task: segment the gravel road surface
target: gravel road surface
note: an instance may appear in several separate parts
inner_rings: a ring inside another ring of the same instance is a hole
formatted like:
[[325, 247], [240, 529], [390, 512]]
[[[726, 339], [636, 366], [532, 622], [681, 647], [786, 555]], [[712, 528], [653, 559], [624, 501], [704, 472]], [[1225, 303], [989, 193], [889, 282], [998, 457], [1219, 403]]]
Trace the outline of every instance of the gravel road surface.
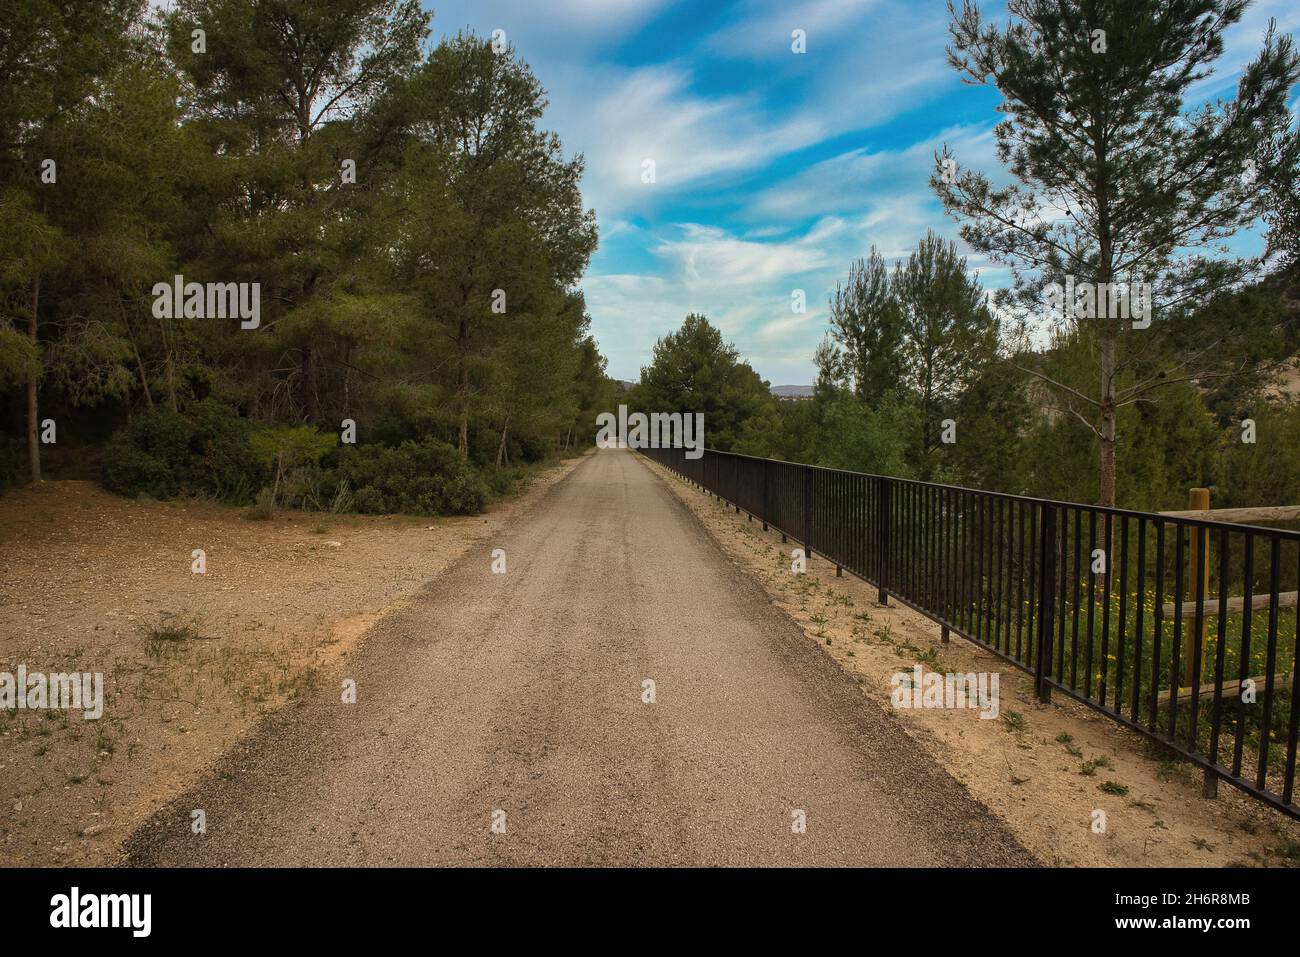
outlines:
[[[728, 561], [689, 511], [632, 451], [603, 450], [591, 456], [501, 534], [429, 584], [409, 606], [382, 619], [340, 673], [302, 703], [279, 711], [225, 758], [200, 785], [159, 812], [127, 841], [126, 863], [141, 865], [777, 865], [992, 866], [1036, 863], [1012, 835], [932, 760], [770, 601], [759, 585]], [[344, 678], [356, 680], [356, 704], [341, 703]], [[494, 548], [506, 551], [506, 573], [491, 571]], [[192, 833], [192, 810], [206, 814], [206, 834]], [[653, 680], [654, 703], [642, 700]]]

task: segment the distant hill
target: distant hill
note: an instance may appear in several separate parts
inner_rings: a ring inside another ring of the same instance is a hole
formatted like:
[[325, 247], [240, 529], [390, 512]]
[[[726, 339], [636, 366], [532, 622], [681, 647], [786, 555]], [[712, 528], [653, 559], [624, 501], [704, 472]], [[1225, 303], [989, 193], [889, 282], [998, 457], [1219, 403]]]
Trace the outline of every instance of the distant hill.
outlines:
[[770, 387], [771, 394], [782, 400], [795, 400], [811, 398], [814, 393], [814, 387], [810, 385], [782, 385]]

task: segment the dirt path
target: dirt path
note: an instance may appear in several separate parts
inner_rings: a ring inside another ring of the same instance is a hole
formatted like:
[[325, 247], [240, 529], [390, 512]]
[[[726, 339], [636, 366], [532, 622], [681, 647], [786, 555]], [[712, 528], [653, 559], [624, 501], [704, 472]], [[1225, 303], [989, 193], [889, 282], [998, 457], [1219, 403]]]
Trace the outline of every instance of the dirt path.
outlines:
[[[283, 510], [264, 522], [244, 520], [241, 509], [202, 501], [136, 501], [113, 496], [89, 482], [47, 482], [0, 496], [0, 671], [103, 673], [104, 715], [94, 722], [63, 710], [29, 711], [0, 706], [0, 865], [98, 865], [117, 859], [122, 839], [172, 799], [201, 781], [206, 770], [269, 713], [320, 688], [318, 681], [348, 661], [362, 634], [385, 613], [397, 607], [528, 508], [577, 463], [569, 461], [532, 473], [525, 489], [495, 502], [482, 515], [445, 518], [339, 515]], [[193, 573], [194, 548], [206, 550], [206, 573]], [[173, 639], [156, 639], [162, 628], [172, 628]]]
[[[689, 511], [631, 452], [603, 451], [590, 457], [533, 508], [376, 626], [336, 682], [272, 717], [200, 785], [151, 819], [127, 843], [130, 863], [211, 865], [560, 864], [738, 864], [989, 865], [1034, 863], [1010, 833], [928, 757], [773, 605], [758, 585], [724, 558]], [[506, 549], [507, 571], [493, 575], [489, 547]], [[341, 703], [346, 678], [356, 680], [357, 703]], [[204, 811], [207, 833], [192, 833], [195, 810]], [[644, 701], [647, 678], [654, 682], [654, 703]]]

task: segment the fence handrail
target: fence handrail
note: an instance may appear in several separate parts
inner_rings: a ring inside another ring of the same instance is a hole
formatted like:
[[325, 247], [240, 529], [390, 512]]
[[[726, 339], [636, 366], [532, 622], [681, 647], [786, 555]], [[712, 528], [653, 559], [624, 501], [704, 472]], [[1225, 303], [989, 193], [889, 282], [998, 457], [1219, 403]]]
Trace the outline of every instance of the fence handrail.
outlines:
[[[1173, 525], [1202, 527], [1207, 529], [1238, 528], [1253, 528], [1271, 532], [1300, 543], [1300, 530], [1277, 529], [1253, 525], [1228, 517], [1217, 519], [1200, 517], [1213, 513], [1222, 515], [1229, 512], [1262, 513], [1265, 507], [1254, 508], [1170, 511], [1147, 511], [1114, 506], [1107, 506], [1004, 492], [888, 475], [881, 473], [862, 472], [780, 459], [773, 459], [705, 447], [702, 452], [761, 462], [795, 466], [805, 469], [884, 480], [920, 487], [958, 491], [1000, 499], [1079, 509], [1097, 514], [1124, 516]], [[681, 446], [660, 446], [658, 450], [683, 451]], [[1283, 506], [1266, 508], [1289, 512], [1293, 507]], [[1300, 506], [1295, 506], [1296, 519], [1300, 521]], [[1270, 520], [1291, 520], [1288, 518], [1275, 518]]]

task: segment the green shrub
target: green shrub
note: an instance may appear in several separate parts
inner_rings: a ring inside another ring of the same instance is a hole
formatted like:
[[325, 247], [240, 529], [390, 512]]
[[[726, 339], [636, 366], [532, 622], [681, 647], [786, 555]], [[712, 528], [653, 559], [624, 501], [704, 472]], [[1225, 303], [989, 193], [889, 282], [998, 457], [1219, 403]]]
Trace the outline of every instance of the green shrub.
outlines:
[[344, 476], [338, 482], [334, 489], [331, 499], [329, 509], [332, 514], [339, 514], [353, 511], [355, 507], [355, 498], [351, 489], [349, 480]]
[[164, 499], [176, 496], [186, 484], [190, 471], [189, 442], [195, 431], [192, 425], [185, 417], [166, 409], [155, 408], [135, 419], [112, 438], [105, 449], [103, 479], [105, 487], [120, 494], [133, 497], [143, 492], [153, 498]]
[[269, 487], [264, 487], [258, 493], [254, 504], [245, 510], [242, 517], [251, 521], [265, 521], [273, 517], [275, 505], [273, 490]]
[[278, 500], [295, 471], [299, 473], [298, 485], [299, 505], [318, 509], [322, 507], [319, 486], [319, 461], [336, 448], [337, 438], [331, 434], [319, 432], [315, 427], [308, 425], [291, 426], [269, 426], [257, 430], [250, 435], [252, 450], [257, 460], [272, 470], [274, 475], [273, 494]]
[[482, 470], [483, 477], [493, 497], [502, 497], [510, 494], [520, 487], [525, 487], [536, 471], [536, 466], [524, 465], [514, 465], [502, 468], [490, 466]]
[[285, 507], [296, 508], [311, 511], [325, 511], [334, 498], [334, 489], [338, 481], [337, 475], [312, 464], [294, 468], [286, 473], [282, 481], [279, 496], [279, 504]]
[[346, 448], [336, 475], [351, 486], [355, 509], [361, 513], [376, 514], [401, 512], [422, 515], [453, 514], [474, 514], [482, 510], [488, 498], [488, 488], [482, 476], [448, 444], [434, 439], [419, 442], [408, 440], [395, 447], [372, 444]]
[[250, 442], [251, 426], [248, 420], [240, 416], [236, 410], [209, 397], [190, 406], [184, 412], [193, 425], [190, 448], [193, 455], [191, 480], [195, 488], [209, 493], [222, 500], [238, 503], [248, 502], [265, 479], [266, 471], [255, 454]]
[[267, 474], [250, 445], [250, 426], [235, 410], [209, 398], [188, 407], [182, 415], [163, 408], [155, 408], [138, 417], [111, 439], [105, 450], [102, 481], [108, 490], [133, 497], [143, 493], [160, 500], [181, 494], [204, 494], [228, 501], [247, 502], [264, 482]]
[[[435, 439], [407, 440], [396, 446], [373, 444], [338, 448], [336, 437], [307, 425], [254, 427], [231, 408], [213, 400], [203, 400], [179, 414], [157, 408], [137, 418], [113, 437], [105, 451], [103, 484], [118, 494], [166, 499], [182, 494], [205, 494], [241, 504], [256, 502], [246, 517], [265, 518], [276, 505], [318, 511], [430, 515], [479, 513], [492, 493], [506, 494], [525, 469], [491, 470], [492, 491], [483, 475], [446, 443]], [[335, 469], [321, 466], [338, 458]]]

